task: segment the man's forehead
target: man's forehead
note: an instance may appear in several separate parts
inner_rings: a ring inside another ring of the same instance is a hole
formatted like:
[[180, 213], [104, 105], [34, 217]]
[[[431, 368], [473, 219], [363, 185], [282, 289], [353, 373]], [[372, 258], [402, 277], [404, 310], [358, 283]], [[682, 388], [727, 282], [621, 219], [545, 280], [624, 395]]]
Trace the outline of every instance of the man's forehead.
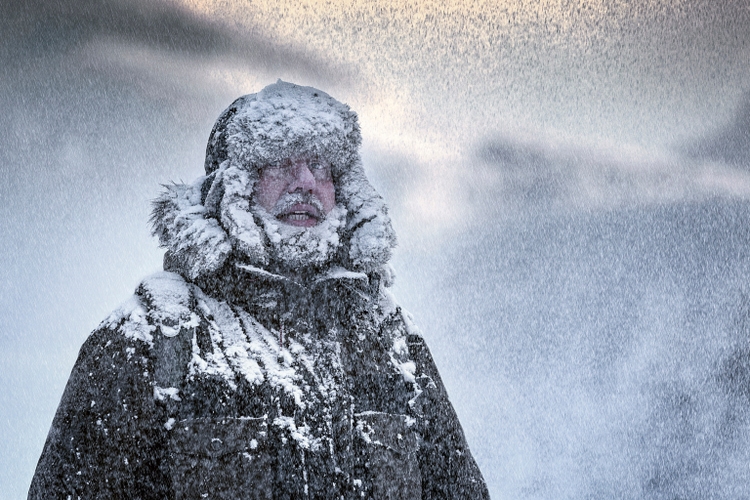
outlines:
[[331, 163], [324, 155], [313, 152], [310, 153], [303, 153], [291, 154], [286, 157], [282, 158], [281, 162], [289, 162], [293, 163], [300, 162], [309, 162], [313, 161], [323, 163], [329, 166]]

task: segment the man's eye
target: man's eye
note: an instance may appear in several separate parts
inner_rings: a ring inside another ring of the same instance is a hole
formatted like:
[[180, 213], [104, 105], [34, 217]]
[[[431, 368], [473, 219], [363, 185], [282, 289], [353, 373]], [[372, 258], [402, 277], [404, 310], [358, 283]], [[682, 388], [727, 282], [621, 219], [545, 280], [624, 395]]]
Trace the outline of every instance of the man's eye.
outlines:
[[287, 162], [281, 162], [279, 163], [275, 163], [268, 166], [266, 168], [273, 171], [283, 171], [291, 169], [291, 163]]

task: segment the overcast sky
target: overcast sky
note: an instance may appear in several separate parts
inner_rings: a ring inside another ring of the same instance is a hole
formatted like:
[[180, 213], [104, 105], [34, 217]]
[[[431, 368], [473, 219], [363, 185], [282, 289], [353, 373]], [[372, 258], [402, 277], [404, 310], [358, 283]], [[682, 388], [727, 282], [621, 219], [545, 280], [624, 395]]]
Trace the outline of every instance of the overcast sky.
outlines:
[[[389, 203], [400, 243], [395, 259], [398, 295], [422, 325], [495, 498], [585, 497], [602, 477], [619, 477], [611, 486], [652, 484], [642, 477], [618, 476], [611, 471], [627, 464], [652, 462], [625, 454], [607, 462], [576, 484], [564, 478], [598, 456], [615, 454], [623, 428], [612, 430], [600, 422], [625, 420], [634, 399], [617, 399], [606, 413], [596, 413], [593, 393], [614, 372], [577, 369], [574, 361], [610, 352], [630, 393], [639, 393], [630, 370], [641, 371], [647, 351], [671, 356], [673, 335], [687, 321], [681, 311], [698, 303], [708, 311], [695, 332], [719, 317], [727, 321], [742, 292], [746, 206], [750, 198], [750, 8], [745, 0], [625, 1], [618, 0], [429, 2], [257, 1], [9, 0], [0, 7], [0, 235], [0, 448], [0, 498], [23, 497], [75, 356], [86, 335], [134, 290], [141, 278], [160, 269], [162, 252], [149, 234], [148, 213], [162, 182], [191, 181], [202, 173], [204, 146], [214, 120], [238, 95], [255, 92], [278, 78], [322, 89], [358, 111], [364, 135], [363, 156], [368, 174]], [[601, 445], [573, 436], [575, 426], [540, 407], [556, 398], [563, 393], [578, 421], [598, 430]], [[623, 331], [663, 347], [615, 353], [620, 337], [601, 342], [602, 331]], [[526, 374], [518, 368], [532, 355], [572, 374], [557, 388], [539, 366]], [[539, 351], [554, 332], [583, 351]], [[688, 247], [692, 263], [718, 272], [698, 279], [692, 267], [680, 265]], [[720, 335], [707, 342], [723, 353], [732, 344]], [[547, 422], [547, 428], [523, 426], [532, 416]], [[588, 442], [586, 452], [569, 447], [570, 442]], [[538, 400], [529, 396], [531, 381], [539, 389]], [[624, 269], [626, 286], [611, 277]], [[651, 372], [654, 381], [677, 377]], [[491, 433], [483, 426], [489, 420], [499, 422]], [[705, 290], [698, 300], [685, 290]], [[688, 372], [700, 373], [704, 365], [692, 364]], [[681, 353], [695, 353], [692, 339]], [[597, 295], [619, 299], [596, 302]], [[475, 326], [489, 324], [481, 336]]]

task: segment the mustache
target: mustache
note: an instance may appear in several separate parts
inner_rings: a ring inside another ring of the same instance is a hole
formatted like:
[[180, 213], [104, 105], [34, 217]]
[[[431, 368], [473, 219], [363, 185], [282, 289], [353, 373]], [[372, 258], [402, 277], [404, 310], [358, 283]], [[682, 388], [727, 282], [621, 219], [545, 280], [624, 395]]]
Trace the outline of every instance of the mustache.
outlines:
[[323, 212], [323, 204], [318, 198], [318, 197], [310, 193], [288, 193], [280, 197], [271, 211], [271, 214], [276, 217], [286, 213], [295, 205], [300, 204], [306, 204], [315, 207], [320, 216]]

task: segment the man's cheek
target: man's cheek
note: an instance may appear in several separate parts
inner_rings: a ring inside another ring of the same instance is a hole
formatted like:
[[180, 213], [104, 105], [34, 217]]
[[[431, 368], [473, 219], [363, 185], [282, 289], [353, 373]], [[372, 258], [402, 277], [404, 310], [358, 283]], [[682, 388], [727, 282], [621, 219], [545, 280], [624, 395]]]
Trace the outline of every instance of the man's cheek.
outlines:
[[335, 189], [332, 181], [326, 182], [328, 183], [320, 184], [317, 193], [318, 197], [322, 203], [326, 214], [332, 210], [336, 203]]
[[282, 183], [277, 180], [262, 179], [259, 183], [254, 196], [258, 204], [267, 210], [271, 210], [276, 204], [284, 190]]

